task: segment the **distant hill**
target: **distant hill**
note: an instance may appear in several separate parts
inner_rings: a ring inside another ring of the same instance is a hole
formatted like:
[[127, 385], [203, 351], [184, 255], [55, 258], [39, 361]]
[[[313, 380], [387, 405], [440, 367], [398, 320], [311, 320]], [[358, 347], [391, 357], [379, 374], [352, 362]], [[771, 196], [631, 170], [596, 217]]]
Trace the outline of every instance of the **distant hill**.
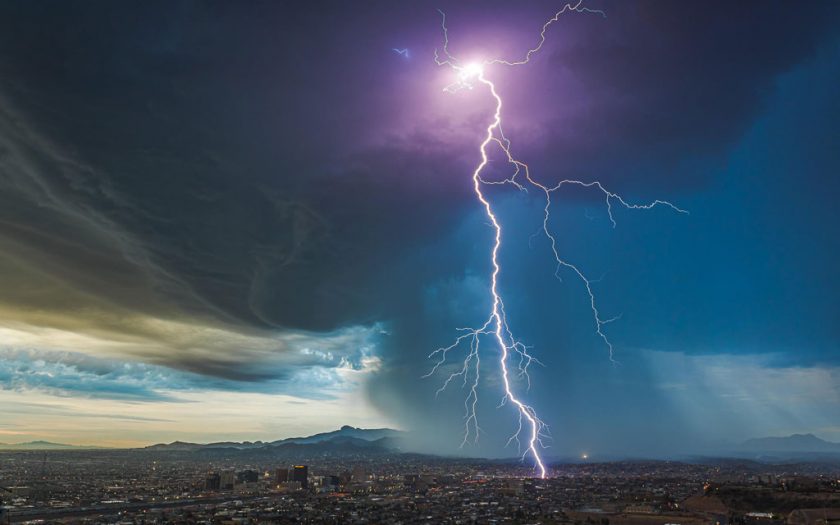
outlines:
[[80, 449], [95, 449], [103, 447], [80, 446], [56, 443], [45, 441], [33, 441], [24, 443], [10, 444], [0, 443], [0, 450], [57, 450]]
[[272, 442], [273, 445], [289, 443], [308, 444], [332, 440], [336, 438], [354, 438], [366, 441], [375, 441], [384, 438], [398, 438], [403, 435], [403, 432], [387, 428], [371, 429], [356, 428], [351, 426], [346, 425], [334, 431], [316, 434], [308, 437], [288, 438]]
[[154, 451], [154, 450], [167, 451], [188, 451], [197, 450], [205, 446], [201, 444], [176, 441], [168, 444], [157, 444], [145, 447], [144, 449]]
[[269, 443], [260, 441], [252, 442], [220, 442], [204, 444], [190, 443], [177, 441], [169, 444], [158, 444], [147, 447], [143, 450], [156, 451], [180, 451], [184, 452], [195, 451], [254, 451], [279, 452], [285, 450], [301, 450], [305, 448], [331, 450], [345, 449], [352, 450], [366, 449], [370, 451], [379, 448], [390, 450], [398, 448], [399, 442], [404, 433], [400, 431], [386, 428], [370, 429], [357, 428], [345, 425], [338, 430], [316, 434], [311, 436], [288, 438], [274, 441]]
[[253, 442], [217, 442], [205, 444], [194, 443], [188, 442], [176, 441], [168, 444], [157, 444], [145, 447], [144, 449], [152, 451], [156, 450], [167, 451], [189, 451], [212, 448], [215, 449], [238, 449], [261, 448], [269, 444], [261, 441]]
[[772, 437], [756, 438], [745, 441], [740, 446], [740, 450], [759, 453], [771, 453], [775, 452], [794, 453], [840, 453], [840, 443], [830, 442], [819, 438], [812, 434], [795, 434], [785, 437]]
[[220, 447], [209, 445], [187, 452], [158, 451], [157, 453], [178, 454], [188, 454], [196, 459], [212, 461], [227, 460], [235, 460], [251, 462], [276, 461], [283, 460], [291, 463], [301, 461], [305, 461], [314, 457], [353, 460], [377, 458], [402, 453], [392, 438], [385, 437], [378, 440], [368, 440], [345, 436], [336, 436], [329, 439], [312, 443], [300, 443], [292, 442], [276, 444], [266, 444], [260, 447], [235, 448], [231, 447]]

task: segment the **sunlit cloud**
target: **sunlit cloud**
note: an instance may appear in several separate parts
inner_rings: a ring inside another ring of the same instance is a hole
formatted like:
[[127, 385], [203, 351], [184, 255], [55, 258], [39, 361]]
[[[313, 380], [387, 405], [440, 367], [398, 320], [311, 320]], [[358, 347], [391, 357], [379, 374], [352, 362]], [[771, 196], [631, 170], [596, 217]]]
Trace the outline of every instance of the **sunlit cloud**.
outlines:
[[[379, 369], [380, 360], [376, 353], [376, 341], [383, 334], [379, 327], [353, 327], [326, 334], [285, 333], [274, 337], [245, 336], [216, 329], [188, 327], [174, 323], [164, 325], [169, 337], [156, 341], [117, 341], [48, 329], [0, 328], [0, 389], [19, 391], [39, 390], [61, 396], [75, 395], [88, 397], [145, 401], [176, 401], [169, 392], [218, 390], [284, 393], [303, 398], [327, 398], [362, 384], [366, 376]], [[178, 349], [178, 355], [166, 360], [166, 350]]]

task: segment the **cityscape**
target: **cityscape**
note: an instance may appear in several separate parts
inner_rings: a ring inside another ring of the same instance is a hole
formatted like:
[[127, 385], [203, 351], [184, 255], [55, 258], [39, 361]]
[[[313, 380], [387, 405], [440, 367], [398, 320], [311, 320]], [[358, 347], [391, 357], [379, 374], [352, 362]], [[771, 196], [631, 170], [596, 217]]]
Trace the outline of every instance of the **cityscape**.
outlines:
[[0, 0], [0, 525], [840, 525], [840, 0], [256, 0]]
[[279, 447], [266, 450], [219, 444], [196, 448], [193, 444], [179, 443], [135, 449], [25, 450], [0, 452], [0, 485], [5, 503], [5, 523], [115, 523], [126, 524], [191, 523], [224, 524], [295, 523], [381, 523], [385, 524], [442, 523], [549, 523], [613, 525], [717, 524], [724, 525], [828, 525], [840, 521], [840, 455], [808, 460], [698, 458], [691, 460], [635, 460], [592, 462], [582, 458], [574, 462], [549, 464], [550, 476], [540, 480], [523, 461], [450, 458], [401, 452], [334, 436], [316, 443], [296, 444], [297, 450]]

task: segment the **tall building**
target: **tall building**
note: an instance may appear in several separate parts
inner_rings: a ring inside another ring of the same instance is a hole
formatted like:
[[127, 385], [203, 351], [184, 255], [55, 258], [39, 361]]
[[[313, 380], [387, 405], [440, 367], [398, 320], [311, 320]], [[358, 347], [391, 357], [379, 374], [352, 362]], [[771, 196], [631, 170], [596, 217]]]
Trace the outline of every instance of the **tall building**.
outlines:
[[358, 465], [353, 468], [352, 475], [352, 480], [355, 482], [362, 482], [367, 480], [367, 472], [364, 466]]
[[232, 490], [234, 487], [236, 479], [235, 472], [232, 470], [227, 470], [220, 473], [220, 490]]
[[205, 490], [220, 490], [220, 475], [214, 472], [208, 474], [205, 481]]
[[288, 468], [284, 467], [278, 467], [275, 472], [275, 484], [279, 485], [289, 480], [289, 472]]
[[304, 465], [295, 465], [292, 470], [292, 477], [291, 481], [295, 481], [300, 483], [302, 489], [308, 489], [308, 466]]

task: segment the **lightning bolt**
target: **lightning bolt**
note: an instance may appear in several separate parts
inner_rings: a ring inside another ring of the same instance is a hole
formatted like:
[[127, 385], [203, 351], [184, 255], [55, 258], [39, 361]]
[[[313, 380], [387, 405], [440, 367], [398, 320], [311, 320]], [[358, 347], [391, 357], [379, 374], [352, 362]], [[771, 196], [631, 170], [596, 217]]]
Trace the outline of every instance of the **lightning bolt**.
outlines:
[[[499, 408], [510, 402], [518, 412], [518, 427], [506, 443], [516, 442], [524, 458], [530, 455], [541, 478], [546, 478], [547, 471], [539, 450], [548, 436], [548, 427], [538, 416], [536, 410], [522, 400], [512, 387], [510, 361], [514, 356], [517, 377], [526, 381], [530, 391], [529, 366], [533, 363], [541, 364], [513, 334], [509, 327], [503, 299], [499, 289], [499, 280], [502, 270], [499, 260], [503, 231], [502, 225], [484, 191], [486, 185], [511, 185], [523, 192], [532, 187], [544, 196], [543, 219], [539, 232], [548, 240], [556, 265], [554, 275], [559, 280], [564, 269], [579, 280], [586, 290], [592, 314], [594, 331], [602, 340], [608, 350], [609, 360], [615, 364], [613, 345], [604, 331], [604, 326], [621, 317], [603, 318], [599, 310], [593, 286], [599, 279], [590, 279], [574, 264], [561, 257], [556, 236], [550, 228], [552, 195], [567, 186], [576, 186], [597, 191], [602, 195], [612, 227], [617, 227], [612, 207], [617, 206], [632, 210], [647, 210], [661, 205], [680, 213], [689, 213], [667, 201], [655, 200], [646, 204], [632, 204], [597, 181], [562, 180], [553, 184], [546, 184], [533, 178], [528, 165], [514, 157], [510, 141], [502, 130], [503, 101], [495, 85], [486, 75], [487, 66], [519, 66], [528, 64], [532, 56], [540, 51], [545, 43], [547, 30], [565, 13], [572, 12], [605, 15], [602, 11], [584, 8], [581, 0], [574, 4], [566, 4], [542, 26], [537, 44], [518, 60], [494, 59], [464, 64], [449, 52], [449, 39], [445, 13], [439, 10], [444, 42], [440, 53], [436, 48], [434, 58], [438, 66], [449, 66], [456, 74], [456, 80], [444, 88], [445, 92], [453, 93], [465, 89], [486, 88], [494, 101], [494, 110], [479, 147], [481, 160], [472, 173], [473, 189], [477, 200], [483, 208], [494, 234], [490, 257], [492, 271], [489, 278], [492, 307], [484, 324], [478, 328], [459, 328], [461, 334], [448, 346], [436, 349], [428, 357], [436, 360], [431, 370], [424, 377], [430, 377], [446, 364], [449, 353], [468, 343], [469, 349], [461, 367], [447, 377], [435, 395], [441, 394], [452, 383], [459, 380], [468, 391], [464, 404], [465, 433], [461, 446], [477, 442], [481, 431], [477, 419], [478, 390], [480, 378], [480, 342], [483, 337], [492, 338], [499, 351], [498, 364], [504, 391]], [[512, 167], [512, 175], [498, 182], [484, 180], [481, 174], [490, 161], [488, 152], [491, 147], [498, 148]], [[522, 448], [523, 432], [525, 444]]]

